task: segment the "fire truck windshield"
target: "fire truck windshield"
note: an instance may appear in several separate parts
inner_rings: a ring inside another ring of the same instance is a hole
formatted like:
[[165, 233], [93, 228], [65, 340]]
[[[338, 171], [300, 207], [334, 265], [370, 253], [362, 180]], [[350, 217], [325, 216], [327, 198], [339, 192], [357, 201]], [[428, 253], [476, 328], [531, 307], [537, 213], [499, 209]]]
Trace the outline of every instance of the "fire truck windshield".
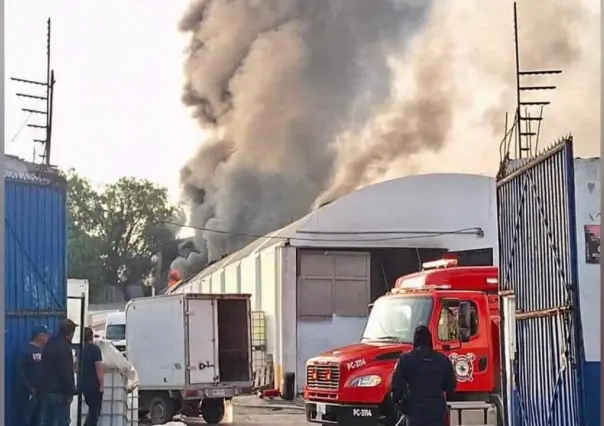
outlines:
[[390, 341], [412, 343], [415, 328], [420, 325], [428, 325], [432, 309], [432, 298], [428, 297], [413, 297], [392, 296], [379, 299], [374, 304], [370, 314], [363, 334], [362, 341]]

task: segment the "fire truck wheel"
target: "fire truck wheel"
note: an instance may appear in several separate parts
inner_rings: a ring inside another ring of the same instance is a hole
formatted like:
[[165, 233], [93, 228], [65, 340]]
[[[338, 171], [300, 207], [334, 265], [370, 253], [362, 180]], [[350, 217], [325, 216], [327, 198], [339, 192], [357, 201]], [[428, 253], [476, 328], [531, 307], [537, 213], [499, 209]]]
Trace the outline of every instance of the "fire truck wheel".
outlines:
[[210, 398], [203, 400], [201, 404], [201, 414], [203, 419], [207, 424], [212, 425], [216, 425], [220, 423], [223, 419], [225, 414], [225, 404], [224, 399]]
[[172, 421], [175, 413], [174, 401], [167, 395], [158, 395], [152, 399], [149, 405], [149, 416], [150, 420], [153, 425], [160, 425]]

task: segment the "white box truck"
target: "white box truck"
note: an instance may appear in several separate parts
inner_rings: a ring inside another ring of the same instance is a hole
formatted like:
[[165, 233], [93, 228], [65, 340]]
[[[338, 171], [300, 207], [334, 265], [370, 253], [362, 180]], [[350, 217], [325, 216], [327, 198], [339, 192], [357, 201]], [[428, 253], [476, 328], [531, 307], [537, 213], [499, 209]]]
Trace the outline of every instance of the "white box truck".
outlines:
[[126, 307], [126, 348], [128, 359], [137, 370], [139, 377], [139, 411], [141, 416], [148, 415], [153, 424], [162, 424], [169, 421], [179, 412], [188, 416], [201, 416], [208, 424], [218, 424], [225, 414], [225, 401], [252, 388], [250, 295], [232, 294], [194, 294], [190, 293], [158, 296], [131, 300]]

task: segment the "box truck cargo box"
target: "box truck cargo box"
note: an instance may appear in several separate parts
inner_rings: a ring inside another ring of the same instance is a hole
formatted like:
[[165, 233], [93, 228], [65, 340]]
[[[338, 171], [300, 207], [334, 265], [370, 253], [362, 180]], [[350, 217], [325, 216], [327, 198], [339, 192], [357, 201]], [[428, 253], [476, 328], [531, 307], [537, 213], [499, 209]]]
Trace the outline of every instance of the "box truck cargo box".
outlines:
[[168, 421], [179, 412], [188, 415], [198, 415], [200, 411], [207, 423], [218, 423], [224, 415], [224, 400], [252, 389], [251, 340], [250, 296], [237, 294], [222, 295], [216, 294], [194, 294], [188, 293], [131, 300], [126, 307], [126, 347], [128, 358], [139, 373], [139, 394], [141, 415], [148, 415], [156, 425]]

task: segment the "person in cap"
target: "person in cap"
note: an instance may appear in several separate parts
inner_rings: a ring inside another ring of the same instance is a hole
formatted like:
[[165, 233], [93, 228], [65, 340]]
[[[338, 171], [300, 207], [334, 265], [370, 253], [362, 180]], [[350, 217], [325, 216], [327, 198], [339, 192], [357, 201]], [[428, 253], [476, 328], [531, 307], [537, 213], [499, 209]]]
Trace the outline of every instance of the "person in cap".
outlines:
[[87, 426], [97, 426], [99, 420], [102, 404], [104, 388], [104, 376], [101, 349], [93, 342], [94, 334], [92, 328], [86, 327], [84, 331], [84, 342], [82, 358], [82, 372], [80, 389], [88, 407], [88, 411], [84, 425]]
[[42, 419], [41, 426], [70, 426], [70, 405], [75, 393], [74, 361], [71, 344], [77, 325], [72, 321], [67, 319], [61, 322], [57, 335], [49, 340], [42, 353], [42, 366], [44, 370], [43, 390], [45, 393], [43, 399]]
[[25, 426], [34, 426], [38, 424], [40, 411], [41, 399], [41, 390], [43, 377], [42, 358], [42, 351], [48, 340], [49, 335], [48, 328], [41, 324], [33, 329], [30, 342], [26, 344], [17, 357], [15, 373], [16, 395], [15, 407], [18, 411], [19, 424]]
[[407, 426], [443, 426], [448, 418], [446, 399], [451, 397], [457, 386], [457, 382], [451, 360], [444, 354], [434, 350], [431, 331], [425, 326], [419, 326], [414, 330], [413, 350], [402, 355], [399, 359], [392, 379], [391, 396], [394, 403], [407, 418]]

